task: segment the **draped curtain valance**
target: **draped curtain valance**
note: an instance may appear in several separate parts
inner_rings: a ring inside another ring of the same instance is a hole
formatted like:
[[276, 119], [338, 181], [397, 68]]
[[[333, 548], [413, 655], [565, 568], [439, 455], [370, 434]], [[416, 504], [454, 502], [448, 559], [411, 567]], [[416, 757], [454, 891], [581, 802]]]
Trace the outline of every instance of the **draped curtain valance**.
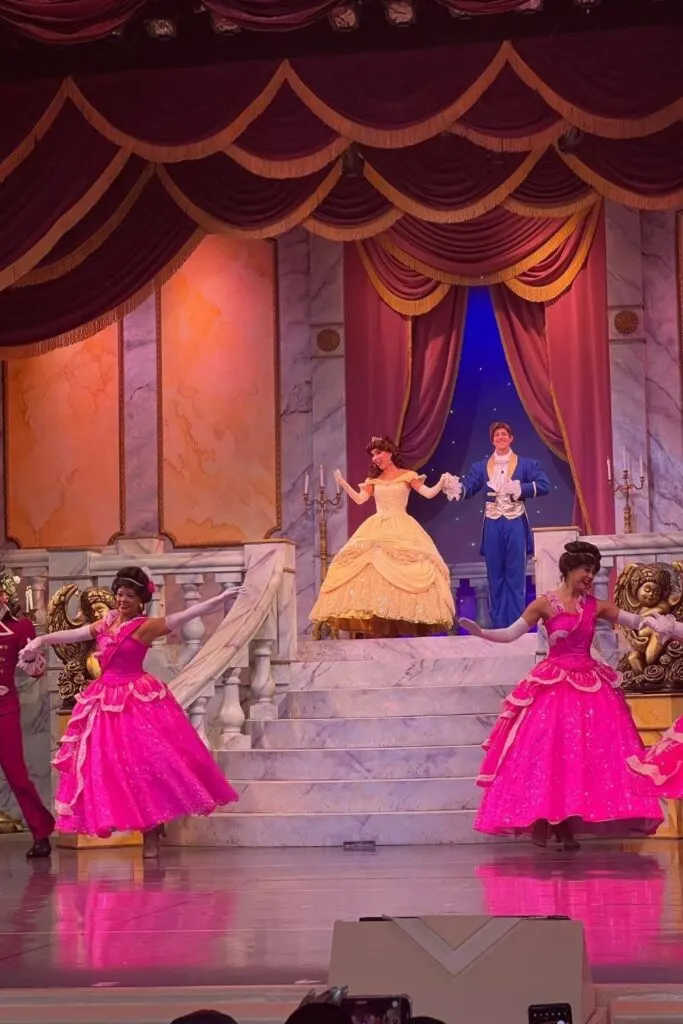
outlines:
[[356, 242], [364, 267], [385, 301], [403, 315], [432, 309], [455, 284], [500, 283], [523, 298], [548, 302], [566, 291], [587, 257], [603, 196], [646, 210], [683, 206], [683, 66], [679, 59], [683, 29], [668, 27], [419, 51], [258, 62], [0, 85], [0, 343], [6, 357], [83, 338], [128, 309], [174, 269], [205, 231], [272, 238], [298, 225], [329, 238]]

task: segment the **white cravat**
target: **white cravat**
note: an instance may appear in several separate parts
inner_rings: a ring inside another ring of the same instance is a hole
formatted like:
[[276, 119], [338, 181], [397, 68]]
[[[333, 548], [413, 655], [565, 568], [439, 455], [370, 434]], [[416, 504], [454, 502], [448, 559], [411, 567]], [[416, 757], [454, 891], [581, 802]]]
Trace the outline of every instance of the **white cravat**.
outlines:
[[[487, 518], [494, 519], [506, 518], [511, 519], [517, 518], [524, 514], [524, 503], [513, 500], [512, 495], [502, 493], [502, 485], [507, 480], [509, 466], [512, 455], [511, 451], [504, 455], [494, 454], [493, 459], [494, 463], [491, 483], [496, 493], [495, 501], [486, 503], [485, 514]], [[521, 486], [515, 489], [521, 491]]]

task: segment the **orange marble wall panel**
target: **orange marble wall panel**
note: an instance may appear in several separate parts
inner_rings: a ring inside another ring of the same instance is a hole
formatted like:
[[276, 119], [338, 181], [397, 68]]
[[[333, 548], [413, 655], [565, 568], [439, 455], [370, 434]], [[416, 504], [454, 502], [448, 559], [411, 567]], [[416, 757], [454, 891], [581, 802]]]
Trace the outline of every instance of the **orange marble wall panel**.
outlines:
[[279, 525], [278, 436], [276, 286], [274, 246], [268, 242], [209, 235], [161, 291], [160, 357], [161, 361], [160, 504], [162, 529], [180, 545], [198, 546], [220, 545], [262, 539]]
[[86, 341], [27, 359], [8, 361], [5, 374], [5, 434], [7, 534], [25, 547], [80, 548], [103, 546], [121, 529], [119, 413], [120, 362], [118, 324], [113, 325]]

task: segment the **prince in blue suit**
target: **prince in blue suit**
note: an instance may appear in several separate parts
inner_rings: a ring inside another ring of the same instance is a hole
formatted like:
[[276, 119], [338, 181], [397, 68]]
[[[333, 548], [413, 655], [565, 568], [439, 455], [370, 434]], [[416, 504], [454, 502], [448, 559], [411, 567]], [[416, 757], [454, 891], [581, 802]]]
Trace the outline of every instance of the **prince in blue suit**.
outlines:
[[526, 500], [549, 494], [550, 481], [538, 461], [518, 456], [510, 449], [514, 439], [511, 428], [507, 423], [496, 422], [489, 428], [494, 451], [489, 459], [474, 463], [461, 480], [451, 477], [444, 489], [450, 499], [471, 498], [486, 489], [481, 552], [486, 562], [492, 628], [506, 628], [520, 617], [525, 607], [527, 558], [534, 550], [533, 538], [526, 513]]

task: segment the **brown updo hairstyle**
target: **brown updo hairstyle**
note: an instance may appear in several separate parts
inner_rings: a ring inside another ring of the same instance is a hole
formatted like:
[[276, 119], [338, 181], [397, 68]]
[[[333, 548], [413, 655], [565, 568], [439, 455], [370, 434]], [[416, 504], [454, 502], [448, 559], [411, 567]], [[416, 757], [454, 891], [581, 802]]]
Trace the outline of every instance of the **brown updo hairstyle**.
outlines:
[[563, 580], [566, 580], [567, 576], [571, 571], [581, 568], [588, 568], [596, 575], [600, 569], [601, 563], [601, 555], [599, 549], [591, 543], [582, 541], [574, 541], [565, 545], [564, 552], [559, 559], [559, 569]]
[[[388, 452], [392, 457], [392, 461], [397, 468], [405, 468], [405, 463], [397, 447], [391, 439], [385, 434], [380, 436], [373, 436], [366, 447], [366, 451], [368, 455], [372, 456], [372, 451], [381, 451]], [[371, 456], [371, 465], [368, 476], [371, 478], [380, 476], [381, 470], [374, 463]]]
[[153, 594], [153, 588], [149, 577], [145, 571], [135, 565], [120, 569], [113, 581], [111, 588], [115, 596], [121, 587], [125, 587], [130, 588], [145, 606], [149, 603]]

